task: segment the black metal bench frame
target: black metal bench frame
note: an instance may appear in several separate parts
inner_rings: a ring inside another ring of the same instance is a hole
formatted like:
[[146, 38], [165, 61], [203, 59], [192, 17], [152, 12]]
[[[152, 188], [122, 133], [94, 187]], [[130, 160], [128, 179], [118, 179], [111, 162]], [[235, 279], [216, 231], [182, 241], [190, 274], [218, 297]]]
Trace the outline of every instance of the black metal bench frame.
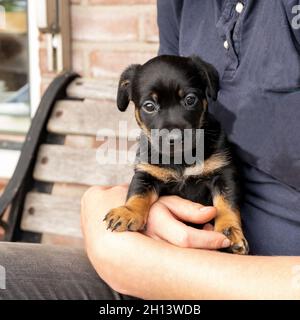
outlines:
[[[36, 183], [33, 178], [33, 172], [39, 147], [43, 142], [49, 142], [49, 135], [47, 132], [47, 124], [56, 101], [62, 99], [66, 99], [66, 89], [71, 82], [80, 75], [72, 72], [67, 72], [58, 76], [50, 85], [43, 96], [35, 116], [32, 121], [31, 125], [22, 148], [21, 154], [14, 173], [12, 177], [9, 181], [0, 199], [0, 225], [5, 229], [5, 241], [25, 241], [29, 239], [32, 242], [39, 242], [42, 235], [21, 231], [20, 226], [25, 197], [28, 191], [32, 190]], [[6, 209], [11, 205], [9, 217], [7, 223], [2, 219]]]

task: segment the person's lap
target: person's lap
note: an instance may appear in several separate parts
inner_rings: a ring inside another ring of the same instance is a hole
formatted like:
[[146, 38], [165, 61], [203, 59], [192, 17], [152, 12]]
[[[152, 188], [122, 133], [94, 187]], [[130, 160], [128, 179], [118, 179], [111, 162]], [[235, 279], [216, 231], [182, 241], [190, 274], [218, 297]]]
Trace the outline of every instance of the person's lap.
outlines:
[[58, 246], [50, 246], [35, 244], [11, 243], [0, 242], [0, 266], [4, 267], [6, 275], [6, 289], [0, 289], [0, 299], [43, 299], [51, 300], [62, 299], [71, 300], [80, 299], [102, 300], [106, 299], [111, 300], [130, 299], [129, 297], [121, 295], [113, 290], [100, 278], [91, 265], [84, 251], [80, 249], [70, 248], [65, 248]]

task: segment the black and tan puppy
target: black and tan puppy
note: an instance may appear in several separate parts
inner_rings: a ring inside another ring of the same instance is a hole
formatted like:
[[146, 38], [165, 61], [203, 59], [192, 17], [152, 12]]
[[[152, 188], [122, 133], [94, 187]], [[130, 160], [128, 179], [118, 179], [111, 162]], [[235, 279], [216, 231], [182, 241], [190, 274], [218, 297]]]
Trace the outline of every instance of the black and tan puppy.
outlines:
[[[237, 172], [232, 160], [228, 143], [220, 125], [207, 111], [209, 99], [216, 99], [218, 90], [218, 74], [213, 66], [196, 57], [159, 56], [142, 65], [131, 65], [122, 74], [119, 82], [117, 102], [119, 110], [125, 111], [130, 101], [135, 103], [135, 117], [142, 130], [142, 137], [146, 137], [149, 144], [146, 149], [140, 147], [137, 156], [134, 175], [130, 185], [127, 200], [124, 206], [111, 210], [105, 218], [109, 228], [114, 231], [135, 231], [142, 230], [146, 224], [150, 206], [162, 195], [176, 195], [204, 205], [212, 205], [216, 207], [218, 213], [214, 223], [215, 230], [223, 233], [233, 242], [228, 251], [239, 254], [248, 254], [247, 242], [242, 232], [239, 208], [240, 196], [240, 191]], [[204, 144], [203, 161], [198, 161], [195, 150], [199, 147], [195, 138], [197, 129], [204, 129]], [[186, 163], [184, 156], [182, 162], [178, 163], [174, 160], [178, 153], [191, 152], [195, 159], [193, 163]], [[152, 133], [154, 129], [158, 130], [167, 129], [169, 133], [162, 135], [158, 143], [153, 141]], [[167, 139], [169, 159], [169, 164], [163, 161], [165, 150], [161, 147]], [[186, 142], [179, 133], [184, 133], [188, 128], [190, 133], [189, 149], [185, 146]], [[154, 153], [158, 156], [155, 163], [151, 160]], [[181, 148], [178, 152], [178, 141]]]

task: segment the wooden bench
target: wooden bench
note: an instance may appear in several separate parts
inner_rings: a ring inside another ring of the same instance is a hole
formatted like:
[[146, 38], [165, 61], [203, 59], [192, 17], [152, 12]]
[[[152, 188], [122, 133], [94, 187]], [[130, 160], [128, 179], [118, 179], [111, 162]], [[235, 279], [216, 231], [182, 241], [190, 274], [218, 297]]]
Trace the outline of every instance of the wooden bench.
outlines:
[[[55, 79], [44, 95], [25, 141], [17, 167], [13, 176], [0, 199], [0, 217], [1, 224], [6, 230], [5, 240], [14, 241], [47, 242], [47, 238], [58, 235], [80, 240], [81, 236], [79, 219], [80, 211], [80, 198], [90, 185], [113, 185], [129, 182], [133, 173], [132, 167], [127, 164], [99, 164], [96, 159], [96, 151], [106, 140], [98, 141], [97, 136], [98, 129], [107, 128], [111, 129], [112, 135], [106, 133], [107, 138], [116, 133], [118, 139], [127, 139], [125, 132], [118, 132], [119, 120], [127, 121], [128, 130], [137, 130], [133, 109], [129, 108], [127, 112], [123, 113], [119, 112], [115, 102], [117, 81], [99, 81], [80, 78], [76, 73], [65, 73]], [[131, 134], [129, 146], [134, 144], [135, 135]]]

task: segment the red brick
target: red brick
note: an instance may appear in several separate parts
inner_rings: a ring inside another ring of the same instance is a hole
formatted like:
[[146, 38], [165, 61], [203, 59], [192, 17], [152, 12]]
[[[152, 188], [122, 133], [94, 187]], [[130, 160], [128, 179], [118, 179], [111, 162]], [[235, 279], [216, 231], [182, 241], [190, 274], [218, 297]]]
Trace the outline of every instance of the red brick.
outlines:
[[159, 40], [158, 34], [157, 17], [157, 12], [155, 8], [145, 14], [144, 17], [143, 21], [144, 23], [143, 27], [144, 31], [145, 41], [149, 42], [153, 42], [157, 43]]
[[156, 3], [156, 0], [89, 0], [89, 3], [93, 5], [124, 5], [141, 4], [152, 4]]
[[0, 228], [0, 241], [3, 241], [4, 239], [5, 231], [1, 226]]
[[7, 182], [8, 184], [8, 180], [4, 179], [1, 179], [0, 177], [0, 195], [4, 190], [5, 189]]
[[[76, 72], [81, 73], [83, 72], [84, 64], [84, 60], [82, 51], [77, 49], [72, 51], [72, 70]], [[43, 48], [40, 48], [39, 52], [40, 66], [40, 70], [42, 75], [45, 75], [53, 77], [58, 73], [51, 71], [50, 72], [48, 68], [47, 55], [47, 49]]]
[[76, 49], [72, 51], [72, 70], [81, 74], [83, 73], [84, 69], [84, 56], [82, 51]]
[[38, 38], [40, 45], [43, 44], [45, 45], [46, 43], [47, 35], [45, 33], [41, 33], [41, 31], [38, 35]]
[[72, 31], [74, 40], [93, 41], [134, 41], [138, 39], [138, 15], [133, 11], [127, 10], [125, 11], [118, 7], [112, 8], [108, 8], [78, 7], [77, 6], [72, 8]]
[[49, 85], [49, 83], [41, 83], [40, 88], [41, 95], [43, 95], [47, 89]]
[[47, 75], [53, 76], [56, 74], [52, 71], [49, 71], [48, 67], [47, 56], [47, 49], [43, 48], [40, 48], [39, 52], [39, 56], [40, 62], [39, 60], [40, 65], [40, 69], [42, 74]]
[[116, 52], [118, 51], [108, 52], [96, 50], [90, 54], [90, 71], [92, 77], [118, 77], [125, 67], [131, 64], [136, 63], [143, 63], [156, 55], [156, 52]]
[[40, 87], [41, 91], [41, 95], [43, 95], [50, 84], [54, 79], [55, 77], [55, 75], [48, 77], [42, 76], [41, 84]]
[[41, 73], [48, 73], [49, 71], [48, 72], [47, 57], [47, 50], [42, 48], [39, 51], [39, 60]]
[[[25, 141], [25, 137], [22, 135], [9, 134], [1, 133], [0, 136], [0, 140], [3, 140], [13, 142], [19, 142], [23, 143]], [[1, 189], [1, 185], [6, 184], [7, 181], [0, 178], [0, 187]]]

